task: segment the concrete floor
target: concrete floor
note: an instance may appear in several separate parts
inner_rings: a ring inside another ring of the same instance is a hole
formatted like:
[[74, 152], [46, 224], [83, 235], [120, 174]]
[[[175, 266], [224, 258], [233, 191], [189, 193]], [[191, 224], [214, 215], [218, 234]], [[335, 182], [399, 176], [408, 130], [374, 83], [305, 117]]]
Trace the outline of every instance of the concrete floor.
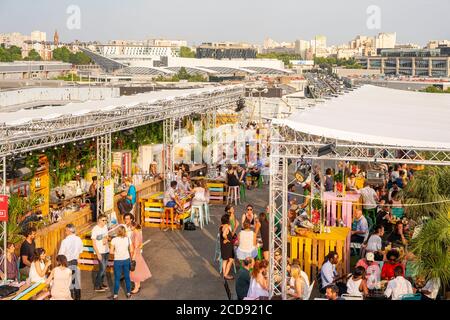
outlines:
[[[143, 228], [144, 241], [151, 239], [149, 243], [145, 245], [143, 254], [148, 264], [152, 274], [152, 278], [142, 284], [140, 293], [130, 298], [136, 300], [155, 300], [159, 299], [180, 300], [198, 299], [202, 300], [227, 299], [223, 283], [218, 271], [218, 264], [213, 262], [215, 247], [215, 243], [221, 216], [224, 214], [224, 205], [210, 205], [211, 215], [211, 222], [202, 230], [198, 229], [194, 231], [170, 231], [164, 232], [154, 228]], [[243, 213], [247, 204], [251, 203], [255, 208], [256, 214], [265, 209], [269, 200], [269, 190], [268, 185], [264, 185], [262, 189], [247, 190], [247, 200], [235, 208], [239, 219]], [[106, 299], [112, 295], [112, 273], [108, 277], [108, 283], [111, 289], [103, 293], [96, 293], [93, 289], [93, 277], [96, 273], [82, 271], [82, 300], [101, 300]], [[125, 299], [124, 283], [119, 293], [119, 299]], [[229, 281], [230, 289], [235, 297], [234, 281]]]

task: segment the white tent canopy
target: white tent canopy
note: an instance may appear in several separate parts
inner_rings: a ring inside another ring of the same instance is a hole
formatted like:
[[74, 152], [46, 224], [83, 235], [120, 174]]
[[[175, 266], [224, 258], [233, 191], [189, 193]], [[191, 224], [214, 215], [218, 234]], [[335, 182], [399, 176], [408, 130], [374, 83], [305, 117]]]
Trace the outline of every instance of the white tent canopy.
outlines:
[[326, 102], [296, 113], [285, 119], [274, 119], [272, 123], [287, 126], [297, 131], [328, 138], [355, 143], [418, 148], [450, 149], [450, 95], [405, 91], [367, 85]]
[[0, 122], [10, 126], [24, 124], [32, 120], [47, 119], [53, 119], [62, 116], [80, 116], [92, 112], [102, 112], [110, 111], [123, 106], [132, 107], [141, 103], [154, 103], [161, 100], [169, 101], [180, 98], [228, 90], [234, 86], [215, 86], [196, 89], [164, 90], [160, 91], [155, 91], [129, 96], [124, 96], [97, 101], [90, 101], [78, 103], [72, 103], [62, 106], [52, 106], [35, 109], [24, 109], [14, 112], [8, 112], [0, 113]]

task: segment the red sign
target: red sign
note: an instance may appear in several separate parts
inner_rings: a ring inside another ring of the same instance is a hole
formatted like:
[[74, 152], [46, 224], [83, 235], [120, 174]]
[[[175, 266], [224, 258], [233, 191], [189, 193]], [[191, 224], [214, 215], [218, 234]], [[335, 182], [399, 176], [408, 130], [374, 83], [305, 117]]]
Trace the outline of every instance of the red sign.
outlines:
[[6, 195], [0, 195], [0, 222], [8, 221], [8, 196]]

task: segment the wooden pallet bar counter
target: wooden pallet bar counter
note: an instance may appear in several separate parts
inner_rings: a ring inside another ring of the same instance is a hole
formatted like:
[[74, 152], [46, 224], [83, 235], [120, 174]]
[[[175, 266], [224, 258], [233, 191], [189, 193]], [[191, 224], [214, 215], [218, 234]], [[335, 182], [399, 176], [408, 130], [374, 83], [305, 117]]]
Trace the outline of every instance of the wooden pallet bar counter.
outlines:
[[56, 262], [56, 257], [58, 253], [61, 242], [65, 237], [65, 228], [67, 224], [71, 223], [77, 228], [82, 227], [90, 223], [91, 217], [91, 211], [88, 205], [77, 211], [65, 214], [65, 216], [61, 220], [47, 227], [38, 230], [35, 240], [36, 248], [45, 248], [47, 255], [51, 256], [53, 264], [57, 263]]
[[308, 276], [311, 281], [315, 279], [322, 265], [325, 261], [325, 257], [330, 251], [334, 251], [338, 253], [340, 261], [336, 267], [338, 274], [350, 273], [350, 266], [349, 262], [350, 256], [350, 243], [347, 236], [350, 234], [350, 228], [342, 227], [330, 227], [331, 232], [317, 234], [309, 231], [305, 234], [301, 236], [289, 236], [288, 240], [290, 244], [289, 249], [290, 249], [289, 256], [291, 263], [293, 259], [299, 259], [302, 269]]

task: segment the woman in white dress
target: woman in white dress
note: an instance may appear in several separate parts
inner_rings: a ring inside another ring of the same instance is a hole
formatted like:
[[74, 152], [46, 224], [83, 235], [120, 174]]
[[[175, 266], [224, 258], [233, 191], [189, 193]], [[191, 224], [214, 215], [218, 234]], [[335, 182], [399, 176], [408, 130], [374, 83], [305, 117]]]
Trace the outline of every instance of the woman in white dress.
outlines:
[[58, 255], [56, 259], [57, 267], [53, 269], [48, 279], [47, 280], [47, 284], [51, 284], [51, 300], [72, 300], [70, 291], [70, 287], [72, 280], [72, 270], [68, 268], [68, 264], [66, 256], [62, 255]]
[[35, 249], [30, 268], [28, 280], [32, 283], [44, 281], [46, 280], [46, 275], [51, 265], [50, 257], [47, 258], [45, 250], [42, 248]]
[[268, 262], [265, 260], [261, 260], [263, 261], [256, 262], [252, 271], [249, 289], [247, 295], [247, 299], [252, 300], [258, 299], [260, 297], [268, 297], [269, 295], [268, 289], [269, 285], [268, 286], [267, 272]]

